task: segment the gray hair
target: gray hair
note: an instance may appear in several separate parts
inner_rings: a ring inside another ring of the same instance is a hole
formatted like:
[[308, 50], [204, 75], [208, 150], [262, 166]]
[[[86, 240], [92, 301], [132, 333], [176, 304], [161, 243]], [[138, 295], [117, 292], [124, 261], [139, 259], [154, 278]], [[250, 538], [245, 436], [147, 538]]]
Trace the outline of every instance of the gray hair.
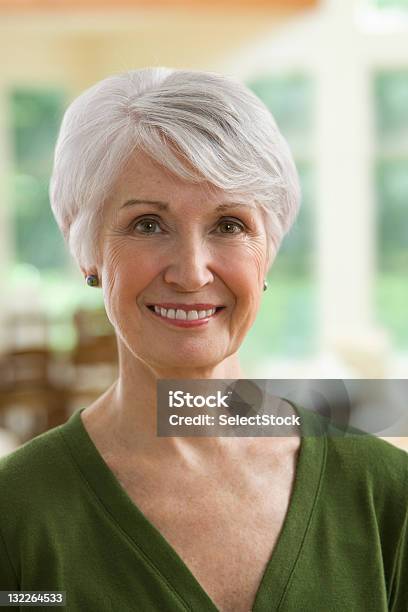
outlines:
[[252, 200], [263, 209], [268, 239], [268, 262], [271, 243], [277, 248], [294, 221], [300, 205], [299, 179], [291, 153], [272, 116], [264, 104], [243, 84], [231, 78], [213, 73], [162, 68], [146, 68], [112, 76], [97, 83], [74, 100], [65, 113], [56, 146], [50, 189], [51, 207], [72, 254], [85, 269], [93, 266], [99, 260], [98, 238], [103, 219], [103, 205], [126, 162], [135, 150], [140, 150], [181, 178], [193, 182], [205, 181], [235, 196]]

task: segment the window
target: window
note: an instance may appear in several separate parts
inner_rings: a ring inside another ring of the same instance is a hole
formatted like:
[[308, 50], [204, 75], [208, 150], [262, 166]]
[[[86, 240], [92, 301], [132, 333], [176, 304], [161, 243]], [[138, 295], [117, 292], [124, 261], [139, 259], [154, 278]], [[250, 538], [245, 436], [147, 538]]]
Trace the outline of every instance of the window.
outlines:
[[[75, 341], [71, 315], [78, 306], [99, 307], [102, 301], [101, 292], [88, 291], [68, 253], [62, 237], [51, 211], [48, 194], [48, 190], [54, 149], [65, 103], [65, 97], [63, 91], [52, 89], [34, 89], [26, 87], [13, 90], [9, 98], [13, 170], [11, 177], [11, 189], [12, 221], [14, 229], [14, 262], [9, 279], [11, 310], [39, 310], [48, 316], [50, 323], [50, 345], [57, 349], [70, 349]], [[31, 295], [28, 302], [26, 295]]]
[[406, 305], [408, 301], [408, 285], [407, 281], [408, 263], [408, 69], [402, 70], [379, 72], [375, 77], [374, 84], [376, 117], [377, 150], [375, 170], [378, 252], [376, 293], [378, 318], [388, 329], [397, 350], [408, 350], [408, 330], [406, 322]]
[[249, 83], [250, 88], [263, 100], [274, 116], [282, 132], [290, 144], [300, 176], [302, 188], [302, 205], [298, 219], [283, 244], [269, 274], [269, 287], [263, 296], [262, 306], [256, 321], [248, 336], [242, 352], [243, 363], [248, 371], [256, 365], [252, 361], [275, 356], [297, 358], [313, 353], [316, 347], [316, 298], [314, 288], [314, 169], [312, 149], [313, 143], [313, 117], [314, 95], [313, 82], [304, 74], [291, 74], [261, 77]]
[[408, 9], [408, 0], [372, 0], [372, 5], [373, 3], [374, 8], [383, 9]]
[[[355, 18], [360, 30], [366, 34], [396, 34], [403, 33], [405, 36], [408, 25], [408, 0], [359, 0], [359, 4], [356, 5]], [[385, 45], [390, 44], [391, 48], [398, 42], [394, 41], [388, 43], [382, 41], [379, 43]]]
[[48, 196], [49, 177], [52, 164], [52, 156], [63, 108], [63, 95], [57, 91], [39, 91], [23, 89], [13, 91], [11, 98], [12, 130], [12, 139], [14, 150], [14, 173], [12, 179], [12, 194], [14, 217], [16, 264], [31, 264], [40, 270], [55, 269], [65, 265], [66, 258], [64, 245], [50, 208]]

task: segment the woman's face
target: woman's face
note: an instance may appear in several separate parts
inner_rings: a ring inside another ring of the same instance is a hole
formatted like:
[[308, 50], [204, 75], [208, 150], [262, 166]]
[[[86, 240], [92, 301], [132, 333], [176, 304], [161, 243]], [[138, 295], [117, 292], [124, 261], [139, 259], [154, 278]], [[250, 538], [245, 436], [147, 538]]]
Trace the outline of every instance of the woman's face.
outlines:
[[119, 336], [133, 354], [151, 366], [158, 368], [202, 368], [214, 366], [236, 352], [254, 321], [259, 306], [266, 269], [266, 254], [267, 242], [261, 210], [251, 202], [234, 204], [224, 193], [205, 184], [191, 184], [176, 177], [139, 151], [131, 160], [117, 182], [107, 205], [101, 243], [102, 255], [100, 273], [107, 313]]

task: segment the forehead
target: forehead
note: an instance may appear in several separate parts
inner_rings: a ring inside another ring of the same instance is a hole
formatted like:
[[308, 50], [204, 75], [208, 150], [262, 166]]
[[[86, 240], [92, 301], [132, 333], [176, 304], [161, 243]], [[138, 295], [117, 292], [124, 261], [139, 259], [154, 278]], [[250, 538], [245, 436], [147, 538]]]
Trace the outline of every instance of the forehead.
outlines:
[[240, 197], [216, 187], [206, 180], [196, 183], [182, 179], [144, 153], [137, 151], [129, 160], [113, 186], [110, 199], [114, 201], [117, 206], [121, 206], [130, 199], [141, 199], [158, 200], [168, 202], [180, 200], [193, 201], [197, 202], [202, 200], [214, 202], [214, 204], [233, 202], [249, 203], [247, 198]]

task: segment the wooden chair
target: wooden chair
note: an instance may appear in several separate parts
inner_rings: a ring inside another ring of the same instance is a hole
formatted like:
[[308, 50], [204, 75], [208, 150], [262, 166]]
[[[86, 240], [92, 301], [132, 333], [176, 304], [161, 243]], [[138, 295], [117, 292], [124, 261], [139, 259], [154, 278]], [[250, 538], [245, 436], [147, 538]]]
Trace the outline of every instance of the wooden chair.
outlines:
[[44, 313], [38, 312], [31, 312], [27, 312], [16, 313], [8, 315], [4, 321], [4, 340], [8, 350], [12, 351], [25, 348], [35, 348], [42, 349], [49, 345], [50, 327], [50, 320]]
[[93, 309], [80, 309], [75, 312], [73, 319], [76, 332], [78, 345], [81, 345], [94, 338], [100, 336], [110, 336], [114, 335], [114, 330], [103, 308]]
[[99, 309], [94, 311], [82, 310], [75, 313], [74, 320], [77, 333], [77, 344], [72, 353], [71, 359], [72, 375], [69, 396], [69, 409], [70, 413], [93, 402], [99, 396], [116, 380], [118, 371], [118, 364], [117, 343], [113, 328], [108, 320], [104, 310]]
[[64, 386], [55, 383], [52, 376], [53, 354], [47, 349], [35, 348], [9, 351], [3, 355], [0, 361], [0, 426], [10, 430], [23, 442], [65, 421], [67, 416], [66, 405], [66, 392]]

